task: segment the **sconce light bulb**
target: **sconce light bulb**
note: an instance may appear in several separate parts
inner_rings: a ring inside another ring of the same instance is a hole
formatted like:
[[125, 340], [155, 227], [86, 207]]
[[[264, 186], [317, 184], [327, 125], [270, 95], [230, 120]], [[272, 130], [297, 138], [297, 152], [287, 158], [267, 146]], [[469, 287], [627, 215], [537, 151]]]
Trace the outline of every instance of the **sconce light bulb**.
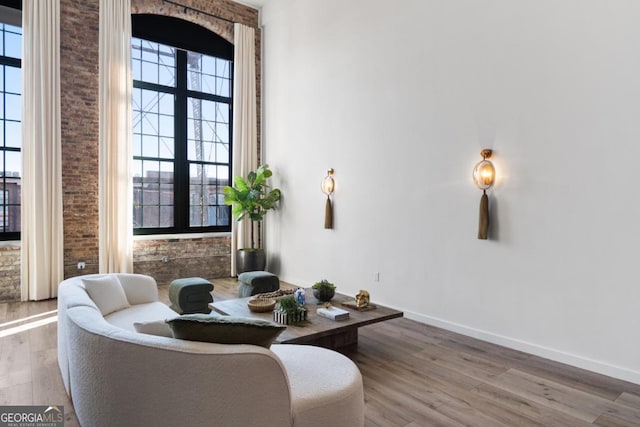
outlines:
[[335, 183], [333, 177], [332, 179], [333, 169], [329, 169], [328, 172], [327, 176], [323, 179], [321, 187], [323, 193], [329, 196], [334, 192]]
[[488, 160], [483, 160], [474, 167], [473, 173], [473, 178], [474, 182], [481, 190], [485, 190], [489, 188], [494, 184], [495, 176], [495, 169], [492, 163]]

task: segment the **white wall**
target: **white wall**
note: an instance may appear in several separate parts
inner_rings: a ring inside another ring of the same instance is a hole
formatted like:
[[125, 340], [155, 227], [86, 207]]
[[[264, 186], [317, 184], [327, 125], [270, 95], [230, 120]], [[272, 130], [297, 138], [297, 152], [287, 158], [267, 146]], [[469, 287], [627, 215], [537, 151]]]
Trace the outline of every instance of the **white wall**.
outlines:
[[[281, 209], [267, 220], [267, 244], [273, 268], [286, 281], [307, 286], [324, 277], [336, 283], [340, 292], [353, 294], [362, 288], [370, 290], [375, 301], [403, 309], [408, 317], [621, 378], [640, 383], [640, 182], [640, 2], [632, 0], [399, 0], [270, 0], [262, 9], [264, 45], [264, 124], [265, 158], [275, 171], [273, 183], [283, 190]], [[482, 148], [494, 148], [498, 182], [491, 194], [492, 220], [491, 241], [476, 240], [480, 192], [471, 182], [471, 172]], [[323, 230], [324, 198], [319, 185], [329, 166], [335, 168], [335, 230]], [[373, 282], [374, 272], [380, 272], [380, 282]]]

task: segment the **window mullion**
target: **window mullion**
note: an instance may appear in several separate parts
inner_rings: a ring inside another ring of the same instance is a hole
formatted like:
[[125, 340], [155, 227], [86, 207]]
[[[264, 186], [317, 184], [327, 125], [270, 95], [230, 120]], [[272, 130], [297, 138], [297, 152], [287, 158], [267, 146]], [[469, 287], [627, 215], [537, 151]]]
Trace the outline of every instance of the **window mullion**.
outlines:
[[176, 90], [174, 124], [175, 133], [174, 137], [175, 145], [175, 165], [174, 180], [175, 184], [174, 193], [174, 226], [179, 230], [187, 230], [189, 227], [189, 173], [187, 159], [187, 55], [185, 51], [181, 50], [177, 50], [176, 65]]

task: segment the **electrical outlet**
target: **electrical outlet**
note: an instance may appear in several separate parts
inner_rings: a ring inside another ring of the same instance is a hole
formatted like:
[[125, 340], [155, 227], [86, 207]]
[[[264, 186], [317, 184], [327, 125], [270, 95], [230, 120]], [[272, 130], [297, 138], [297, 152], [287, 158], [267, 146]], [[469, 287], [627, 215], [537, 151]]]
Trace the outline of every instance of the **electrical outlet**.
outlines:
[[81, 261], [77, 263], [77, 269], [80, 270], [84, 270], [86, 267], [86, 263], [82, 261]]
[[375, 272], [373, 278], [374, 282], [379, 282], [380, 280], [380, 274], [379, 272]]
[[163, 256], [162, 259], [162, 263], [168, 263], [169, 261], [169, 257], [167, 256]]

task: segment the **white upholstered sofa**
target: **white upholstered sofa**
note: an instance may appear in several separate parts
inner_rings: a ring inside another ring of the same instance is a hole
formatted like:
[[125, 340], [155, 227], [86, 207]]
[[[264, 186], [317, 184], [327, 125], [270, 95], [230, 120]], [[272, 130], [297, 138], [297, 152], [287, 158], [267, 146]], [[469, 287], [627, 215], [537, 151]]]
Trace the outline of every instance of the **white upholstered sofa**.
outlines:
[[234, 345], [197, 342], [137, 333], [132, 322], [167, 319], [178, 315], [158, 300], [157, 284], [152, 277], [134, 274], [116, 274], [130, 306], [104, 316], [85, 289], [82, 278], [100, 278], [96, 275], [69, 278], [61, 283], [58, 292], [58, 360], [65, 387], [72, 400], [79, 422], [84, 426], [182, 426], [186, 425], [235, 426], [358, 426], [364, 423], [364, 404], [361, 374], [355, 364], [340, 353], [314, 346], [272, 345], [270, 349], [246, 344]]

